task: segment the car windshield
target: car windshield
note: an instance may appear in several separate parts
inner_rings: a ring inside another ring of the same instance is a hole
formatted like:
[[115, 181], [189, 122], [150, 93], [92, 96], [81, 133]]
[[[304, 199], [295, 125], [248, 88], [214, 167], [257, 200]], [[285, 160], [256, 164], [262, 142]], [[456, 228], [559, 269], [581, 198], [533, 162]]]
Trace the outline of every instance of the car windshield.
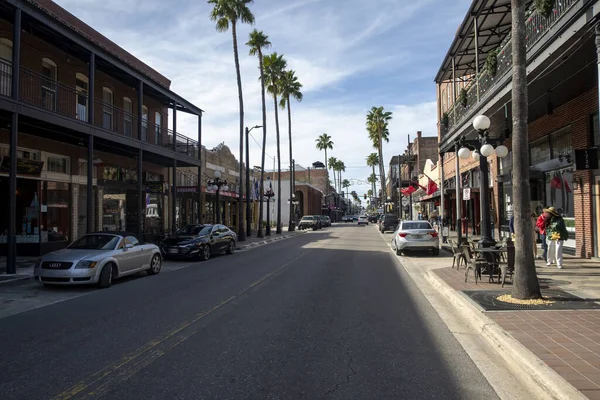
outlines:
[[213, 227], [210, 225], [188, 225], [186, 226], [181, 228], [175, 233], [178, 235], [185, 236], [208, 235]]
[[311, 220], [315, 219], [311, 216], [306, 216], [302, 217], [302, 220]]
[[74, 242], [67, 247], [70, 249], [77, 249], [100, 250], [114, 250], [116, 246], [120, 240], [120, 236], [103, 234], [90, 234], [82, 237]]
[[431, 225], [427, 222], [406, 222], [402, 224], [402, 228], [403, 230], [422, 229], [432, 229]]

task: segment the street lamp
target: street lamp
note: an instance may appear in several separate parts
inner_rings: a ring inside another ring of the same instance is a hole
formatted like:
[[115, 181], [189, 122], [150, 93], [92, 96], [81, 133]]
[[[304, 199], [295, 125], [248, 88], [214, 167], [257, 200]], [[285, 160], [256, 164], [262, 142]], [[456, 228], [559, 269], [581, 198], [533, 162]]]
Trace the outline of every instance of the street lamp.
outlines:
[[[246, 232], [247, 236], [251, 235], [251, 211], [250, 200], [251, 202], [250, 193], [250, 171], [249, 164], [250, 166], [249, 153], [249, 132], [256, 128], [260, 128], [263, 126], [256, 125], [251, 128], [245, 127], [245, 134], [246, 146], [245, 150], [246, 166]], [[243, 237], [242, 218], [240, 211], [239, 223], [240, 227], [240, 232]], [[242, 189], [240, 184], [239, 193], [239, 201], [242, 202]], [[241, 240], [242, 241], [246, 240], [244, 236]], [[239, 236], [238, 237], [238, 241], [240, 241]], [[240, 209], [241, 212], [241, 206]]]
[[270, 206], [271, 198], [275, 196], [275, 194], [272, 188], [271, 183], [271, 179], [268, 175], [267, 177], [268, 187], [265, 191], [264, 195], [267, 199], [267, 214], [266, 235], [270, 237], [270, 229], [271, 231], [270, 222]]
[[[492, 144], [488, 143], [489, 138], [488, 133], [491, 123], [489, 118], [483, 114], [475, 117], [472, 123], [474, 128], [478, 133], [478, 140], [473, 143], [474, 150], [473, 155], [473, 159], [479, 159], [480, 163], [480, 199], [481, 221], [481, 238], [479, 243], [481, 247], [491, 247], [496, 242], [492, 239], [491, 230], [490, 200], [489, 179], [489, 166], [486, 158], [496, 153], [497, 157], [502, 158], [508, 155], [508, 148], [502, 144], [498, 144], [495, 149]], [[465, 140], [464, 140], [463, 147], [458, 150], [458, 156], [463, 159], [469, 158], [470, 151]]]
[[216, 192], [216, 223], [219, 224], [220, 222], [220, 218], [221, 214], [220, 209], [220, 200], [219, 195], [221, 188], [226, 192], [229, 188], [227, 185], [227, 181], [221, 179], [221, 172], [217, 170], [214, 173], [214, 179], [207, 180], [207, 188]]

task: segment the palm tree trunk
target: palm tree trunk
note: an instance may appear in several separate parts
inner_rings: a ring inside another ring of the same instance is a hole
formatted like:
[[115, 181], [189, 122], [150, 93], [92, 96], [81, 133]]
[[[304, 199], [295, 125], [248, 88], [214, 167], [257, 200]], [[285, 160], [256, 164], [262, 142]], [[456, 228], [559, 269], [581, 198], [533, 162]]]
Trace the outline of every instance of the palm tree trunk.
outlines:
[[240, 174], [238, 192], [238, 219], [237, 224], [238, 240], [245, 240], [245, 235], [243, 225], [243, 204], [242, 200], [243, 196], [242, 190], [243, 186], [243, 182], [244, 168], [243, 164], [244, 156], [243, 158], [244, 140], [244, 110], [242, 86], [238, 52], [236, 22], [232, 20], [232, 25], [233, 47], [238, 89], [239, 107], [239, 139], [240, 137], [239, 146], [239, 176]]
[[[375, 192], [376, 194], [376, 183], [374, 180], [372, 183], [372, 197], [376, 197]], [[375, 165], [372, 165], [372, 172], [374, 178], [376, 176], [375, 171]]]
[[332, 172], [334, 180], [334, 187], [337, 187], [337, 183], [336, 172], [335, 168], [332, 168]]
[[274, 101], [275, 119], [276, 129], [277, 155], [278, 175], [277, 182], [278, 180], [277, 195], [277, 219], [276, 234], [282, 234], [281, 217], [281, 167], [280, 144], [280, 136], [278, 116], [278, 110], [277, 95], [275, 94], [273, 95]]
[[383, 160], [382, 146], [382, 142], [381, 135], [379, 135], [379, 147], [378, 145], [379, 161], [380, 159], [379, 166], [380, 175], [381, 187], [382, 198], [381, 202], [383, 203], [386, 201], [385, 178], [385, 172], [382, 160]]
[[294, 219], [293, 217], [294, 207], [292, 200], [294, 193], [294, 181], [293, 172], [294, 168], [293, 163], [292, 140], [292, 134], [291, 109], [289, 95], [286, 100], [287, 100], [288, 123], [289, 145], [290, 171], [290, 195], [289, 218], [288, 231], [293, 231], [294, 229], [293, 223]]
[[515, 272], [512, 296], [519, 299], [528, 299], [541, 298], [540, 290], [535, 268], [535, 262], [532, 250], [534, 245], [531, 219], [529, 173], [528, 118], [528, 95], [526, 66], [525, 27], [525, 0], [511, 0], [512, 26], [513, 59], [512, 112], [513, 129], [512, 140], [513, 162], [513, 176], [514, 218], [515, 234], [518, 239], [515, 244]]
[[264, 207], [263, 203], [264, 193], [264, 178], [265, 160], [266, 138], [266, 108], [265, 87], [264, 80], [263, 57], [259, 47], [258, 51], [261, 85], [262, 114], [263, 135], [262, 142], [261, 167], [259, 190], [260, 190], [259, 197], [260, 201], [259, 206], [259, 214], [258, 237], [264, 237], [263, 226], [263, 215]]

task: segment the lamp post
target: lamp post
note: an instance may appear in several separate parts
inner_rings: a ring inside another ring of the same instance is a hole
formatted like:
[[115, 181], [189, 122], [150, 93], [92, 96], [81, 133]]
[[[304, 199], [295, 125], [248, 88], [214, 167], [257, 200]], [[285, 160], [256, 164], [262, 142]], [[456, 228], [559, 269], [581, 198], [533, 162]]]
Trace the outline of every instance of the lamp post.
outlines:
[[270, 236], [271, 231], [270, 222], [270, 206], [271, 198], [275, 196], [275, 194], [272, 188], [271, 183], [271, 179], [268, 175], [267, 177], [268, 187], [265, 191], [264, 195], [267, 199], [267, 214], [266, 235]]
[[217, 170], [214, 173], [214, 178], [207, 180], [207, 184], [210, 189], [216, 192], [216, 223], [218, 224], [222, 223], [220, 221], [221, 214], [220, 209], [220, 201], [219, 194], [222, 187], [226, 191], [229, 189], [227, 185], [227, 181], [221, 179], [221, 172]]
[[[245, 150], [246, 168], [246, 236], [251, 236], [251, 224], [250, 185], [250, 171], [249, 167], [250, 163], [249, 156], [249, 132], [256, 128], [261, 128], [262, 126], [255, 125], [251, 128], [245, 127], [245, 136], [246, 146]], [[239, 197], [241, 202], [242, 197], [241, 194]], [[240, 232], [242, 232], [242, 228], [240, 228]], [[246, 239], [244, 238], [242, 241]], [[240, 191], [241, 193], [241, 186]]]
[[[472, 124], [474, 128], [478, 133], [478, 140], [474, 144], [473, 158], [480, 160], [480, 199], [481, 221], [481, 238], [479, 243], [481, 247], [491, 247], [496, 242], [492, 239], [491, 230], [490, 200], [489, 181], [489, 169], [487, 157], [495, 153], [500, 159], [508, 155], [508, 148], [502, 144], [498, 144], [496, 148], [488, 142], [490, 140], [488, 133], [491, 123], [489, 118], [484, 115], [480, 115], [474, 118]], [[469, 147], [464, 146], [458, 150], [458, 156], [463, 159], [469, 158], [470, 152]]]

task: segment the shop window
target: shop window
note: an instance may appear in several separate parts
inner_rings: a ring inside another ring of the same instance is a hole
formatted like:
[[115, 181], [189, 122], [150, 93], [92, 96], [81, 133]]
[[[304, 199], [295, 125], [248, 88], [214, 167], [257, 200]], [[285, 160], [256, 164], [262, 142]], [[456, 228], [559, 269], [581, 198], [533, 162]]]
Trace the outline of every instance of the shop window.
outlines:
[[161, 135], [162, 119], [162, 115], [156, 111], [155, 116], [155, 132], [154, 143], [158, 145], [161, 144]]
[[535, 141], [530, 144], [530, 165], [535, 165], [551, 160], [551, 155], [550, 144], [547, 136]]
[[45, 57], [42, 61], [42, 105], [49, 110], [56, 111], [56, 102], [57, 80], [57, 65], [51, 60]]
[[69, 205], [71, 201], [71, 197], [68, 183], [52, 182], [44, 182], [45, 194], [42, 199], [42, 242], [67, 241], [74, 239], [70, 237], [70, 212]]
[[69, 174], [69, 159], [66, 157], [52, 156], [48, 156], [46, 164], [47, 171], [52, 172], [65, 174]]
[[570, 156], [571, 157], [573, 152], [572, 148], [571, 139], [571, 125], [561, 129], [550, 134], [550, 141], [552, 152], [552, 159]]
[[591, 121], [590, 125], [591, 129], [591, 137], [593, 145], [594, 146], [600, 146], [600, 132], [599, 115], [598, 113], [594, 113], [591, 117]]
[[102, 179], [107, 180], [118, 181], [122, 180], [121, 175], [121, 170], [119, 167], [109, 166], [105, 166], [103, 169], [103, 174]]
[[[41, 212], [39, 193], [39, 181], [30, 179], [25, 179], [17, 178], [16, 205], [16, 225], [17, 243], [39, 243], [40, 239], [40, 210]], [[0, 218], [0, 243], [6, 243], [9, 223], [8, 218]], [[9, 179], [6, 177], [0, 177], [0, 193], [8, 193], [9, 189]], [[8, 196], [0, 196], [0, 209], [9, 210]]]
[[103, 87], [103, 115], [102, 126], [104, 129], [113, 130], [113, 93], [109, 88]]
[[123, 100], [124, 113], [123, 114], [123, 124], [124, 134], [127, 136], [132, 137], [133, 133], [133, 110], [132, 101], [128, 97], [124, 97]]
[[11, 40], [5, 38], [1, 38], [0, 41], [0, 94], [6, 96], [12, 96], [12, 54], [13, 48]]
[[76, 92], [77, 100], [76, 119], [86, 122], [88, 121], [88, 98], [89, 82], [87, 76], [81, 73], [76, 73]]
[[[87, 176], [87, 161], [83, 159], [79, 159], [78, 164], [79, 162], [79, 175], [82, 176]], [[97, 178], [97, 167], [95, 166], [94, 165], [92, 169], [93, 174], [93, 178]]]
[[127, 229], [126, 222], [126, 193], [125, 189], [121, 189], [105, 188], [102, 201], [102, 231], [122, 231]]

